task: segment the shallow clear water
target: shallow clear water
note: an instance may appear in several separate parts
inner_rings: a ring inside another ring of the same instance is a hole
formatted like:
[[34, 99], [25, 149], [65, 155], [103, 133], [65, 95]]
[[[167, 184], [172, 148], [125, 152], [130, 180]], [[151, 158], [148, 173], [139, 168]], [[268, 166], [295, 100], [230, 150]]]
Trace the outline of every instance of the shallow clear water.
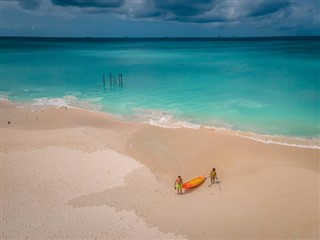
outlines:
[[[39, 104], [59, 104], [63, 102], [88, 108], [96, 108], [102, 111], [120, 115], [126, 118], [172, 127], [189, 124], [219, 127], [263, 134], [310, 138], [319, 138], [320, 128], [319, 122], [320, 92], [319, 86], [320, 76], [320, 47], [319, 38], [301, 38], [228, 40], [166, 39], [117, 39], [113, 40], [81, 39], [45, 39], [1, 38], [1, 94], [12, 100], [29, 101], [36, 99]], [[122, 74], [124, 86], [109, 87], [109, 73]], [[102, 74], [106, 74], [106, 86], [103, 85]]]

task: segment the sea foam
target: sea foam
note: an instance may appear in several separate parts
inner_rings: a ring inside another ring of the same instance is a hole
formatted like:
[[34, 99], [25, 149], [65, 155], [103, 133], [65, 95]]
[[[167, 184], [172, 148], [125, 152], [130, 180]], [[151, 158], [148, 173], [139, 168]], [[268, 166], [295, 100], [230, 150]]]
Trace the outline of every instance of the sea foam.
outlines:
[[181, 120], [179, 119], [174, 116], [174, 114], [168, 111], [155, 110], [149, 109], [140, 109], [136, 111], [137, 117], [141, 122], [156, 126], [167, 128], [189, 128], [198, 129], [202, 126], [201, 125], [188, 122], [189, 121]]
[[310, 138], [294, 137], [279, 135], [273, 135], [261, 134], [253, 132], [248, 132], [236, 130], [232, 129], [232, 125], [228, 124], [224, 124], [217, 120], [217, 126], [199, 124], [191, 123], [187, 121], [176, 118], [173, 113], [166, 111], [153, 110], [147, 109], [143, 110], [138, 110], [139, 116], [138, 118], [144, 123], [165, 128], [187, 128], [198, 129], [203, 128], [231, 135], [245, 138], [267, 144], [274, 144], [294, 147], [316, 149], [320, 149], [320, 140], [317, 138]]
[[100, 110], [101, 106], [98, 102], [102, 99], [97, 98], [87, 99], [83, 100], [71, 95], [67, 95], [69, 96], [65, 96], [62, 98], [39, 98], [33, 99], [31, 103], [24, 103], [19, 105], [18, 108], [30, 108], [33, 110], [43, 109], [49, 107], [54, 107], [59, 108], [64, 107], [82, 109], [97, 111]]

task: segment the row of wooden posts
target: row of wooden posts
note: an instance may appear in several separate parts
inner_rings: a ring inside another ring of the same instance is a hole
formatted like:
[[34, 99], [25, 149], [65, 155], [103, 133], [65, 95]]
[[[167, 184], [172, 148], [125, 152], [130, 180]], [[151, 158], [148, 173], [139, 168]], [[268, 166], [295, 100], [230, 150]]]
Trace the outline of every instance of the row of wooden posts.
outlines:
[[[118, 78], [116, 78], [111, 72], [109, 76], [109, 80], [110, 88], [111, 88], [116, 86], [123, 87], [123, 81], [122, 74], [118, 74]], [[107, 82], [106, 77], [107, 76], [103, 75], [103, 84], [105, 88], [107, 84]]]

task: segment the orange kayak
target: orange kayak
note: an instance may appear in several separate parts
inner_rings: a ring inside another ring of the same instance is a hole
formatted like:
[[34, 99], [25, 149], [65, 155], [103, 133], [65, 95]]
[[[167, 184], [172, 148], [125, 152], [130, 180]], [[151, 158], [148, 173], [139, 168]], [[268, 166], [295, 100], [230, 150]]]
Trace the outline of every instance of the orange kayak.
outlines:
[[184, 183], [182, 187], [185, 189], [187, 189], [197, 186], [203, 182], [206, 178], [205, 176], [200, 176], [196, 178]]

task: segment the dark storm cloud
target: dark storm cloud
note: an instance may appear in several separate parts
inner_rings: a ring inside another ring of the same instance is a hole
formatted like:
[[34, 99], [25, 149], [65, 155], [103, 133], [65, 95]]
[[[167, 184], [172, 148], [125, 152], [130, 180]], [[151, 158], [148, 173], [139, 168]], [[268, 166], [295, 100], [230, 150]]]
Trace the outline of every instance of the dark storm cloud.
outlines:
[[121, 6], [124, 2], [124, 0], [51, 0], [51, 1], [53, 5], [64, 6], [72, 6], [86, 8], [90, 7], [101, 8], [117, 8]]
[[37, 9], [40, 5], [42, 0], [2, 0], [0, 1], [7, 2], [18, 2], [19, 6], [24, 9], [28, 10], [32, 10]]
[[0, 1], [13, 2], [18, 2], [19, 5], [24, 9], [31, 10], [39, 8], [42, 3], [47, 2], [51, 2], [52, 5], [57, 6], [67, 7], [70, 6], [82, 8], [86, 9], [87, 8], [95, 8], [99, 9], [100, 8], [102, 10], [106, 8], [117, 8], [121, 7], [125, 0], [2, 0]]
[[272, 13], [277, 12], [277, 11], [286, 7], [289, 6], [289, 1], [264, 1], [259, 4], [255, 5], [254, 7], [249, 8], [249, 12], [250, 12], [248, 16], [253, 17], [261, 16]]
[[2, 27], [4, 35], [53, 36], [200, 36], [235, 35], [239, 36], [294, 35], [320, 35], [320, 0], [314, 0], [1, 0], [2, 14]]
[[240, 0], [236, 1], [220, 0], [126, 0], [126, 6], [130, 6], [129, 16], [136, 19], [149, 18], [156, 20], [186, 22], [192, 23], [229, 22], [241, 20], [245, 18], [253, 18], [275, 13], [284, 9], [291, 5], [289, 0], [276, 1], [274, 0], [258, 0], [252, 1]]
[[242, 18], [257, 17], [267, 15], [282, 10], [290, 5], [290, 0], [257, 0], [253, 1], [241, 0], [234, 0], [230, 1], [226, 0], [11, 0], [19, 3], [22, 8], [31, 10], [39, 7], [42, 2], [49, 1], [53, 6], [68, 7], [73, 7], [81, 9], [85, 12], [94, 14], [97, 13], [107, 13], [111, 8], [113, 13], [117, 13], [134, 19], [144, 19], [165, 20], [184, 22], [204, 23], [215, 22], [230, 22]]
[[35, 9], [45, 2], [50, 4], [54, 7], [69, 7], [67, 11], [72, 15], [73, 9], [80, 9], [82, 12], [92, 14], [106, 14], [111, 13], [120, 15], [126, 19], [148, 20], [169, 21], [191, 23], [224, 23], [228, 24], [233, 23], [248, 23], [256, 21], [260, 24], [269, 23], [274, 23], [278, 19], [282, 19], [289, 16], [291, 20], [300, 19], [310, 19], [311, 22], [319, 22], [318, 11], [311, 12], [312, 9], [319, 9], [320, 1], [306, 0], [308, 1], [296, 0], [203, 0], [6, 0], [18, 2], [22, 8], [30, 10]]
[[158, 10], [163, 12], [165, 13], [167, 12], [177, 16], [192, 16], [196, 15], [201, 14], [213, 7], [215, 1], [213, 0], [203, 0], [199, 1], [191, 0], [187, 1], [179, 0], [153, 0], [154, 5]]

